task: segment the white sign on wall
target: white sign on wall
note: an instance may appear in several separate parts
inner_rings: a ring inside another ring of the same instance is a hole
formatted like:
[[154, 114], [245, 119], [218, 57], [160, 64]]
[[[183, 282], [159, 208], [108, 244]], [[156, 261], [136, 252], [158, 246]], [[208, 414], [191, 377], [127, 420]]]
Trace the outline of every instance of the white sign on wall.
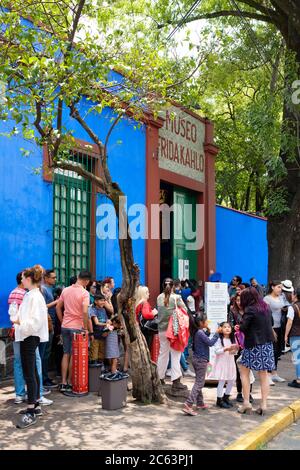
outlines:
[[212, 331], [216, 331], [218, 324], [227, 320], [228, 296], [228, 283], [209, 282], [205, 282], [205, 307], [207, 318], [209, 322], [209, 326]]
[[[218, 327], [218, 324], [223, 322], [227, 320], [228, 296], [228, 283], [209, 282], [205, 282], [205, 307], [207, 318], [209, 322], [209, 327], [212, 333], [216, 331]], [[207, 374], [206, 379], [212, 381], [216, 379], [210, 374], [216, 357], [213, 346], [210, 350], [210, 358], [209, 363], [207, 369]], [[213, 335], [211, 333], [211, 338]]]
[[203, 183], [205, 179], [205, 162], [204, 151], [205, 129], [205, 124], [185, 111], [175, 106], [170, 106], [162, 116], [165, 120], [164, 125], [159, 131], [159, 167], [190, 178]]
[[178, 277], [180, 280], [184, 280], [189, 279], [189, 260], [179, 259], [178, 260]]

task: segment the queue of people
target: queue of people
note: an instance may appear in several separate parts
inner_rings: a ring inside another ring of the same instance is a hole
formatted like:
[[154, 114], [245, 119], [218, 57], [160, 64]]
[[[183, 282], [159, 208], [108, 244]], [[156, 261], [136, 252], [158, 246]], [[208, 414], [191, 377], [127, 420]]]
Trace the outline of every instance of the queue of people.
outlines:
[[[195, 378], [195, 383], [183, 407], [184, 414], [195, 416], [199, 410], [208, 409], [203, 393], [206, 378], [210, 376], [218, 382], [216, 394], [216, 406], [223, 409], [233, 408], [230, 397], [235, 383], [237, 391], [238, 412], [242, 414], [253, 412], [251, 391], [255, 372], [259, 379], [261, 391], [261, 405], [254, 411], [261, 416], [266, 413], [269, 388], [277, 382], [286, 382], [277, 373], [277, 367], [280, 356], [291, 348], [296, 370], [296, 378], [287, 384], [291, 387], [300, 388], [300, 368], [298, 359], [300, 347], [300, 288], [295, 290], [290, 280], [271, 281], [266, 295], [263, 287], [252, 277], [249, 284], [242, 282], [241, 276], [234, 276], [228, 291], [229, 305], [227, 320], [221, 323], [216, 331], [212, 334], [205, 314], [201, 289], [196, 281], [165, 279], [154, 306], [149, 303], [150, 293], [147, 286], [138, 286], [135, 295], [135, 310], [137, 323], [145, 337], [147, 345], [150, 351], [154, 337], [158, 334], [160, 346], [157, 368], [159, 378], [164, 386], [166, 376], [171, 378], [173, 393], [187, 391], [187, 386], [181, 382], [182, 376], [189, 375]], [[56, 288], [56, 275], [54, 269], [44, 270], [39, 264], [17, 274], [17, 286], [11, 293], [8, 300], [10, 317], [13, 327], [15, 403], [19, 404], [27, 401], [28, 407], [21, 412], [17, 427], [24, 429], [34, 424], [42, 413], [42, 407], [53, 403], [46, 395], [56, 388], [63, 393], [72, 391], [72, 334], [83, 332], [89, 335], [89, 365], [102, 366], [113, 374], [118, 373], [121, 344], [124, 349], [124, 361], [123, 370], [127, 372], [129, 365], [128, 354], [122, 321], [118, 314], [118, 295], [121, 288], [115, 288], [114, 278], [107, 278], [102, 281], [94, 281], [90, 272], [83, 271], [70, 281], [70, 287]], [[53, 357], [61, 382], [57, 383], [49, 377], [49, 365]], [[214, 348], [215, 359], [209, 376], [207, 372], [210, 358], [210, 348]], [[188, 363], [190, 351], [192, 349], [192, 371]]]

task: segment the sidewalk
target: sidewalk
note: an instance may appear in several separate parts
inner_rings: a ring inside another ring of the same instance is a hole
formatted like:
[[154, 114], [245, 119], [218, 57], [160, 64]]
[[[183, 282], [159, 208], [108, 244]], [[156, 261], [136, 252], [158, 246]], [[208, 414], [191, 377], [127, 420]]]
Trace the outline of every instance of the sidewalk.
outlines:
[[[180, 404], [164, 405], [157, 406], [153, 405], [143, 406], [135, 404], [129, 393], [127, 407], [117, 411], [104, 411], [101, 407], [101, 400], [95, 393], [82, 398], [68, 398], [54, 390], [48, 398], [54, 399], [54, 404], [43, 408], [44, 416], [40, 418], [37, 424], [23, 431], [15, 428], [14, 423], [17, 413], [24, 405], [14, 405], [13, 400], [14, 396], [12, 383], [0, 384], [0, 449], [65, 449], [117, 449], [174, 450], [192, 450], [201, 449], [220, 450], [245, 433], [251, 430], [281, 408], [300, 398], [300, 390], [288, 387], [287, 383], [277, 384], [271, 388], [269, 403], [269, 412], [266, 417], [239, 415], [236, 411], [236, 406], [230, 410], [221, 410], [214, 407], [216, 392], [216, 388], [204, 388], [204, 394], [206, 401], [212, 408], [195, 417], [186, 416], [182, 413]], [[279, 361], [279, 375], [290, 381], [294, 378], [294, 369], [289, 352]], [[258, 406], [259, 389], [258, 382], [255, 382], [253, 392], [255, 400], [254, 407]], [[191, 388], [194, 382], [192, 378], [184, 378], [183, 382]], [[234, 389], [232, 397], [237, 395]]]

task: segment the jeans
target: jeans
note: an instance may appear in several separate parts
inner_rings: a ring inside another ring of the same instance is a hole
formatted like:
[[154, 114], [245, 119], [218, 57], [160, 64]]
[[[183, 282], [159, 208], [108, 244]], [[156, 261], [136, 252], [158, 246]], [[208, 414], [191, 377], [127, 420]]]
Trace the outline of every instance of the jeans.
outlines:
[[277, 341], [275, 342], [273, 342], [274, 355], [275, 361], [275, 369], [277, 372], [278, 358], [281, 356], [282, 352], [282, 331], [281, 327], [279, 328], [274, 328], [274, 330], [277, 336]]
[[186, 358], [184, 353], [182, 353], [181, 356], [180, 360], [180, 364], [184, 372], [188, 370], [188, 365], [186, 361]]
[[194, 403], [198, 406], [204, 406], [203, 395], [202, 390], [205, 384], [205, 380], [208, 362], [208, 361], [202, 358], [198, 358], [194, 355], [193, 357], [192, 363], [195, 371], [196, 377], [194, 385], [186, 402], [191, 407]]
[[28, 402], [29, 405], [34, 405], [40, 397], [40, 380], [37, 369], [36, 360], [36, 351], [39, 344], [40, 338], [36, 336], [30, 336], [20, 342], [20, 347], [21, 359], [24, 377], [27, 386]]
[[[21, 361], [20, 346], [20, 342], [13, 341], [14, 359], [14, 374], [15, 390], [16, 396], [20, 396], [25, 397], [25, 383], [22, 365]], [[36, 365], [40, 381], [40, 397], [44, 396], [43, 395], [42, 376], [42, 367], [41, 360], [38, 347], [36, 350]]]
[[290, 339], [289, 344], [290, 342], [291, 349], [293, 356], [293, 362], [295, 366], [296, 372], [296, 376], [300, 381], [300, 337], [298, 336], [291, 336]]
[[49, 340], [48, 342], [44, 342], [39, 344], [39, 350], [40, 356], [42, 363], [42, 371], [43, 383], [49, 378], [48, 376], [49, 362], [51, 351], [53, 338], [54, 334], [53, 332], [49, 332]]
[[189, 348], [192, 347], [192, 337], [190, 336], [189, 338], [187, 347], [185, 349], [183, 355], [184, 353], [185, 359], [188, 359], [189, 355]]
[[20, 342], [13, 341], [14, 361], [14, 374], [15, 392], [16, 396], [23, 397], [25, 396], [25, 384], [21, 360], [20, 349]]

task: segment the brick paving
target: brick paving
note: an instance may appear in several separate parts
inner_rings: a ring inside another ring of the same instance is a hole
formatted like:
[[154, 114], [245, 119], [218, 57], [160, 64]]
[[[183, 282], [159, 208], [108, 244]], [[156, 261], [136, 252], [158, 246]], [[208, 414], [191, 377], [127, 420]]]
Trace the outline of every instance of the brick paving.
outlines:
[[[236, 406], [230, 410], [221, 410], [214, 407], [216, 392], [215, 387], [205, 387], [204, 394], [206, 402], [213, 407], [195, 417], [183, 415], [180, 403], [156, 406], [136, 404], [128, 393], [128, 405], [121, 410], [113, 411], [102, 410], [100, 398], [95, 393], [81, 398], [68, 398], [54, 390], [48, 397], [54, 400], [53, 406], [43, 407], [45, 414], [39, 420], [37, 424], [25, 430], [17, 430], [14, 425], [18, 411], [23, 407], [13, 403], [14, 393], [12, 381], [0, 384], [0, 449], [112, 449], [131, 450], [137, 449], [154, 450], [191, 450], [202, 449], [221, 450], [243, 434], [253, 429], [269, 416], [300, 397], [300, 390], [288, 387], [287, 383], [277, 384], [272, 388], [269, 400], [269, 413], [266, 417], [239, 415], [236, 411]], [[279, 374], [289, 381], [294, 378], [294, 369], [289, 352], [279, 361]], [[258, 406], [259, 389], [258, 382], [255, 382], [253, 392], [256, 404]], [[184, 378], [183, 382], [191, 388], [193, 384], [193, 378]]]

